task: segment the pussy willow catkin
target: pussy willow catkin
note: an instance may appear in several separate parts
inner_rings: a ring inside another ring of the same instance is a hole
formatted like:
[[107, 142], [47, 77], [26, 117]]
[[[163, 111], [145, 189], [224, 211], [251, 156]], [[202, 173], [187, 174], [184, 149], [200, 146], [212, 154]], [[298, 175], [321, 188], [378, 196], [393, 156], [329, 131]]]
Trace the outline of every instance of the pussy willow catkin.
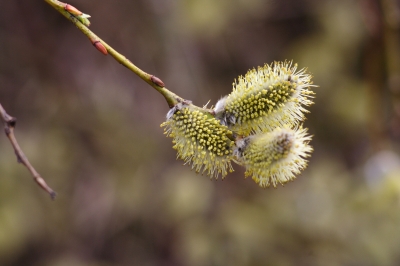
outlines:
[[313, 149], [308, 143], [311, 139], [311, 136], [307, 135], [307, 130], [302, 128], [294, 130], [287, 127], [278, 127], [271, 132], [265, 133], [259, 133], [236, 141], [236, 147], [233, 153], [237, 158], [246, 168], [245, 176], [251, 176], [254, 181], [262, 187], [268, 187], [271, 185], [275, 187], [279, 183], [284, 184], [292, 180], [307, 166], [307, 162], [306, 158], [309, 157]]
[[167, 121], [161, 125], [164, 129], [166, 134], [173, 139], [174, 144], [173, 148], [177, 150], [178, 157], [184, 160], [186, 164], [191, 164], [193, 169], [197, 172], [202, 173], [206, 173], [208, 176], [218, 178], [219, 174], [224, 178], [229, 171], [233, 171], [231, 162], [234, 144], [229, 138], [232, 133], [225, 125], [223, 125], [209, 113], [202, 109], [189, 104], [180, 103], [171, 109], [167, 116]]
[[297, 65], [292, 66], [292, 62], [276, 62], [270, 65], [267, 64], [262, 67], [248, 71], [245, 76], [241, 76], [233, 84], [233, 90], [230, 94], [219, 101], [214, 109], [217, 118], [225, 125], [234, 132], [240, 135], [246, 136], [253, 132], [261, 132], [270, 131], [279, 126], [288, 125], [296, 126], [300, 122], [304, 120], [304, 113], [308, 111], [304, 107], [312, 104], [312, 98], [314, 93], [309, 89], [312, 87], [311, 77], [304, 69], [297, 71]]
[[217, 178], [221, 175], [223, 179], [232, 169], [231, 160], [246, 168], [245, 177], [250, 176], [261, 187], [275, 186], [294, 180], [307, 165], [307, 159], [313, 150], [309, 144], [311, 137], [301, 125], [308, 111], [304, 108], [311, 105], [314, 92], [309, 88], [313, 87], [311, 80], [311, 75], [307, 74], [305, 69], [297, 70], [297, 66], [289, 62], [276, 62], [250, 71], [244, 76], [240, 76], [233, 84], [233, 91], [218, 102], [213, 110], [197, 107], [186, 101], [178, 104], [171, 108], [167, 115], [167, 121], [162, 124], [167, 135], [173, 139], [174, 147], [177, 151], [178, 157], [184, 160], [186, 164], [190, 164], [195, 171]]

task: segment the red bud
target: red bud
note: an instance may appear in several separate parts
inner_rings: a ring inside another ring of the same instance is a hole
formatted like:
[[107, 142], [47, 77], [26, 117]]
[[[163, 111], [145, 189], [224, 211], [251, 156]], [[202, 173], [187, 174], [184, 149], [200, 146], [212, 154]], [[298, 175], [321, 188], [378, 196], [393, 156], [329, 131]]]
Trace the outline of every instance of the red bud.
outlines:
[[165, 86], [164, 82], [160, 79], [153, 75], [151, 77], [151, 81], [155, 84], [161, 87], [164, 87]]
[[82, 15], [82, 12], [80, 11], [76, 8], [75, 7], [68, 4], [66, 4], [64, 8], [67, 12], [71, 13], [71, 14], [79, 16]]
[[99, 41], [92, 41], [93, 45], [95, 46], [97, 50], [101, 52], [102, 54], [107, 55], [108, 53], [108, 52], [104, 45]]

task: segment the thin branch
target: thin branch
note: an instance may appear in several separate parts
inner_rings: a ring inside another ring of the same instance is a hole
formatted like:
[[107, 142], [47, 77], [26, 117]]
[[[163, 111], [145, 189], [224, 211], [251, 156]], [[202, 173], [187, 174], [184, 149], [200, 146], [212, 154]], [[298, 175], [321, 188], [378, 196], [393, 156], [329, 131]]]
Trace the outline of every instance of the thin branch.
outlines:
[[[95, 47], [102, 53], [106, 55], [109, 54], [117, 61], [121, 64], [126, 67], [137, 75], [164, 96], [170, 108], [174, 106], [178, 103], [183, 101], [184, 99], [175, 94], [164, 87], [164, 83], [158, 78], [145, 72], [139, 68], [123, 55], [119, 53], [110, 46], [96, 35], [83, 24], [79, 19], [89, 17], [70, 5], [56, 0], [44, 0], [74, 24], [82, 33], [86, 35]], [[87, 25], [90, 24], [87, 20]]]
[[56, 193], [48, 186], [44, 180], [30, 163], [28, 159], [20, 147], [18, 143], [14, 134], [14, 130], [16, 125], [16, 118], [13, 117], [7, 114], [7, 113], [0, 103], [0, 115], [4, 125], [5, 133], [10, 141], [14, 149], [18, 162], [23, 164], [27, 168], [31, 174], [35, 182], [43, 189], [48, 193], [49, 193], [52, 199], [56, 198]]

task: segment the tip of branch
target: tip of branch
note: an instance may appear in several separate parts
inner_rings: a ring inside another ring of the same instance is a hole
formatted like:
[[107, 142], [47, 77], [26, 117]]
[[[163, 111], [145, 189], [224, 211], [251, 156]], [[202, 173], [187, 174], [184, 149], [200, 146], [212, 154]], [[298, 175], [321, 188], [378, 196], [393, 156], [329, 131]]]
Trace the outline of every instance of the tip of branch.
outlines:
[[55, 199], [57, 195], [57, 193], [53, 191], [51, 191], [50, 194], [51, 199], [54, 200], [55, 200]]

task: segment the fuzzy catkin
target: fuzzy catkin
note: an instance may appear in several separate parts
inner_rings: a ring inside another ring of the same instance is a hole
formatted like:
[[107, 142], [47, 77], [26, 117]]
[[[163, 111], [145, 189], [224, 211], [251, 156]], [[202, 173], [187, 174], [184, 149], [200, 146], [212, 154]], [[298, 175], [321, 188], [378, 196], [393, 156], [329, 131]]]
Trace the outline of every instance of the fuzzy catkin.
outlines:
[[306, 158], [309, 157], [313, 149], [308, 143], [311, 139], [311, 136], [307, 135], [307, 129], [300, 128], [294, 130], [286, 127], [277, 128], [271, 132], [252, 135], [246, 138], [240, 139], [236, 141], [236, 147], [233, 153], [237, 158], [246, 168], [245, 177], [251, 176], [254, 181], [262, 187], [268, 187], [271, 185], [275, 187], [279, 184], [284, 184], [295, 179], [296, 175], [300, 173], [307, 166], [307, 162]]
[[253, 132], [266, 132], [285, 125], [297, 126], [300, 122], [304, 120], [304, 113], [308, 112], [304, 107], [312, 104], [312, 98], [314, 93], [310, 89], [312, 85], [311, 80], [311, 75], [307, 74], [305, 69], [297, 71], [297, 65], [292, 66], [292, 62], [276, 62], [270, 65], [267, 64], [262, 67], [248, 71], [245, 76], [241, 76], [233, 84], [233, 91], [228, 96], [221, 99], [216, 105], [214, 109], [217, 118], [220, 119], [221, 123], [228, 126], [231, 130], [240, 135], [247, 136]]
[[220, 122], [212, 116], [204, 111], [191, 105], [181, 104], [167, 114], [167, 121], [160, 126], [165, 127], [165, 134], [173, 139], [174, 144], [173, 148], [177, 150], [178, 157], [184, 160], [186, 164], [191, 164], [193, 169], [199, 173], [205, 173], [212, 178], [221, 175], [223, 179], [229, 172], [234, 171], [231, 164], [234, 142], [227, 137], [233, 133], [225, 126], [220, 124]]

